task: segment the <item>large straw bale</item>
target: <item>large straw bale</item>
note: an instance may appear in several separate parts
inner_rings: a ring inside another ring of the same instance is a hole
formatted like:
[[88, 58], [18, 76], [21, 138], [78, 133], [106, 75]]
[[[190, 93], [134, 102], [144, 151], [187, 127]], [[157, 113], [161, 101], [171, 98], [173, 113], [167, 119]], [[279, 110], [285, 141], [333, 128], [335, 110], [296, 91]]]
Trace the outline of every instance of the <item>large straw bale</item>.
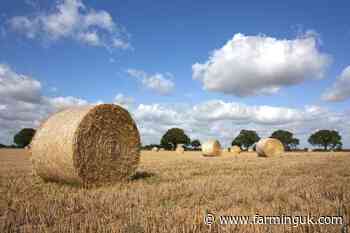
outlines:
[[215, 140], [210, 140], [202, 144], [202, 155], [205, 156], [220, 156], [222, 153], [221, 145], [220, 145], [219, 141]]
[[158, 152], [159, 150], [159, 148], [157, 147], [153, 147], [152, 150], [154, 152]]
[[71, 182], [78, 182], [85, 185], [94, 184], [106, 183], [123, 180], [133, 174], [137, 167], [140, 155], [140, 136], [136, 125], [130, 115], [126, 110], [119, 106], [111, 104], [103, 104], [101, 105], [70, 108], [57, 113], [48, 118], [40, 127], [34, 137], [31, 145], [31, 149], [33, 168], [35, 173], [44, 179], [49, 180]]
[[257, 143], [256, 147], [256, 151], [258, 155], [258, 156], [265, 157], [272, 157], [282, 155], [284, 152], [284, 147], [282, 143], [277, 139], [273, 138], [264, 138], [266, 139], [262, 139]]

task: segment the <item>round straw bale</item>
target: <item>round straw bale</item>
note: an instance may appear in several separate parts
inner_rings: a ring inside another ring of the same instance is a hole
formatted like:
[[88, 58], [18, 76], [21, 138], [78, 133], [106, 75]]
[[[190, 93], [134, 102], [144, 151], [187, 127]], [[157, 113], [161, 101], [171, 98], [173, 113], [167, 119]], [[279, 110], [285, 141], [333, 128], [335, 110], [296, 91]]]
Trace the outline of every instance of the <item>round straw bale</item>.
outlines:
[[222, 152], [220, 142], [216, 140], [210, 140], [202, 144], [202, 155], [205, 156], [220, 156]]
[[32, 144], [31, 149], [33, 168], [35, 173], [44, 179], [56, 181], [75, 182], [81, 183], [85, 185], [94, 184], [100, 184], [123, 180], [130, 176], [136, 169], [139, 161], [140, 153], [140, 137], [139, 132], [135, 123], [128, 112], [120, 106], [109, 104], [102, 104], [95, 106], [90, 106], [71, 108], [58, 112], [47, 119], [41, 126], [35, 135]]
[[159, 150], [159, 148], [157, 147], [153, 147], [152, 150], [154, 152], [158, 152]]
[[237, 154], [241, 153], [241, 148], [239, 146], [235, 145], [231, 147], [230, 150], [231, 153]]
[[282, 155], [284, 152], [284, 147], [282, 143], [277, 139], [271, 138], [264, 138], [266, 139], [262, 139], [257, 143], [256, 147], [256, 151], [258, 155], [259, 156], [266, 157], [270, 157]]
[[180, 154], [184, 154], [184, 150], [185, 151], [183, 146], [184, 145], [181, 144], [177, 145], [176, 152], [176, 153]]

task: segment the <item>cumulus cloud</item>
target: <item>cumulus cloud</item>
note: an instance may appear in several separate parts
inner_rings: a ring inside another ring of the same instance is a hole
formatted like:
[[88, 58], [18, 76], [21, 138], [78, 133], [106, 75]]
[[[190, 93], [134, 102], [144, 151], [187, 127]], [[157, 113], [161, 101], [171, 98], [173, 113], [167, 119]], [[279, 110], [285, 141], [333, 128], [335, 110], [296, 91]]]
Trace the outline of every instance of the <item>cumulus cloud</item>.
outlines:
[[151, 75], [146, 73], [145, 71], [133, 69], [128, 69], [127, 72], [129, 76], [134, 77], [139, 79], [144, 87], [150, 90], [152, 90], [161, 95], [167, 95], [171, 93], [174, 89], [175, 87], [175, 83], [171, 80], [173, 77], [173, 75], [169, 73], [162, 74], [160, 73], [153, 74]]
[[114, 103], [123, 107], [127, 109], [129, 109], [132, 105], [134, 103], [134, 99], [131, 97], [126, 96], [120, 93], [116, 95], [114, 99]]
[[67, 97], [58, 97], [46, 98], [46, 101], [47, 99], [49, 105], [51, 106], [56, 110], [60, 110], [71, 107], [78, 106], [84, 106], [89, 104], [88, 101], [85, 100], [80, 98], [69, 96], [65, 96]]
[[118, 48], [126, 50], [127, 49], [132, 49], [132, 47], [129, 42], [126, 41], [118, 38], [114, 38], [112, 42], [112, 46], [115, 48]]
[[49, 114], [68, 107], [85, 105], [89, 104], [87, 101], [80, 98], [72, 97], [47, 97], [42, 94], [42, 86], [40, 82], [27, 75], [19, 74], [12, 70], [9, 66], [0, 63], [0, 139], [0, 143], [4, 143], [8, 144], [12, 143], [12, 136], [22, 128], [29, 127], [37, 127], [43, 119], [45, 119]]
[[102, 46], [109, 49], [113, 48], [128, 49], [130, 46], [129, 42], [124, 38], [122, 31], [109, 13], [103, 10], [98, 10], [87, 8], [81, 0], [64, 0], [58, 2], [53, 12], [40, 12], [32, 16], [16, 16], [10, 19], [9, 22], [10, 28], [22, 34], [31, 39], [37, 38], [39, 37], [51, 40], [57, 40], [65, 38], [68, 38], [76, 40], [91, 46]]
[[319, 51], [318, 44], [318, 37], [313, 33], [308, 33], [292, 40], [274, 38], [262, 35], [254, 36], [248, 36], [238, 33], [221, 48], [214, 50], [206, 63], [195, 63], [192, 67], [192, 75], [193, 79], [200, 80], [203, 84], [205, 90], [224, 93], [242, 97], [255, 95], [272, 94], [277, 92], [283, 87], [298, 84], [310, 79], [320, 79], [324, 78], [326, 69], [330, 63], [331, 60], [329, 56]]
[[40, 94], [41, 86], [40, 81], [34, 80], [27, 76], [13, 72], [8, 65], [0, 64], [0, 98], [5, 99], [10, 99], [12, 98], [20, 101], [31, 102], [37, 102], [40, 98]]
[[339, 101], [343, 101], [350, 98], [350, 66], [347, 66], [337, 78], [335, 82], [332, 87], [327, 90], [326, 91], [323, 95], [322, 98], [327, 101], [331, 101], [335, 102]]

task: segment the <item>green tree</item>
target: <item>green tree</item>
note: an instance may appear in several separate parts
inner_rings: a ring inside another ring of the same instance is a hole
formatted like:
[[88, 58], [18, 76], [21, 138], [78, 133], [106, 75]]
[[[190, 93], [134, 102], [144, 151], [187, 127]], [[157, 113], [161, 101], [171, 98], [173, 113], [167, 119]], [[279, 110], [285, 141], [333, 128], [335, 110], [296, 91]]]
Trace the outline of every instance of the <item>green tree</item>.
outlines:
[[292, 133], [288, 131], [282, 130], [278, 130], [274, 132], [273, 132], [271, 136], [271, 138], [279, 139], [284, 146], [286, 150], [297, 149], [295, 148], [299, 145], [299, 141], [296, 137], [295, 139], [293, 133]]
[[196, 139], [192, 141], [191, 144], [193, 148], [198, 149], [201, 145], [200, 141]]
[[310, 136], [308, 140], [309, 143], [314, 146], [318, 146], [323, 147], [326, 152], [329, 148], [334, 149], [342, 146], [341, 137], [337, 131], [333, 130], [319, 130]]
[[297, 150], [297, 146], [300, 144], [300, 140], [296, 138], [293, 138], [292, 143], [291, 141], [290, 147], [295, 150], [296, 148]]
[[244, 150], [248, 150], [249, 147], [260, 140], [260, 138], [256, 132], [257, 131], [249, 130], [241, 130], [239, 134], [232, 142], [232, 146], [236, 145], [240, 147]]
[[31, 141], [36, 131], [34, 130], [36, 129], [29, 128], [25, 128], [20, 131], [14, 136], [14, 143], [19, 147], [23, 148], [30, 144]]
[[183, 144], [187, 145], [191, 142], [189, 137], [184, 133], [184, 130], [177, 128], [174, 128], [170, 129], [162, 136], [161, 141], [160, 143], [163, 148], [170, 150], [170, 149], [174, 149], [176, 148], [178, 144]]

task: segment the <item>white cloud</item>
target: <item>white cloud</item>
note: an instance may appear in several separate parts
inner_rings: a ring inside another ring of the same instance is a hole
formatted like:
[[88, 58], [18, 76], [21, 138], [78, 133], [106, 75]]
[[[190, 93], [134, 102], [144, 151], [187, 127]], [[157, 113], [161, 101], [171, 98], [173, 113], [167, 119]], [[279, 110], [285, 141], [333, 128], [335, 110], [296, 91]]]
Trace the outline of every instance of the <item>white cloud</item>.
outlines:
[[282, 39], [278, 39], [261, 35], [255, 36], [246, 36], [242, 34], [237, 34], [221, 48], [214, 51], [205, 63], [196, 63], [192, 66], [193, 78], [202, 82], [205, 90], [225, 93], [243, 97], [247, 96], [267, 94], [272, 94], [278, 92], [281, 87], [293, 85], [301, 83], [309, 79], [322, 79], [325, 75], [325, 71], [331, 60], [329, 56], [320, 52], [317, 46], [318, 39], [313, 33], [309, 33], [292, 40]]
[[114, 103], [119, 105], [127, 109], [129, 109], [132, 105], [134, 103], [134, 99], [132, 97], [128, 97], [120, 93], [119, 94], [118, 93], [114, 99]]
[[90, 104], [85, 100], [83, 99], [70, 96], [66, 96], [68, 97], [57, 97], [49, 98], [47, 99], [50, 105], [54, 107], [55, 110], [60, 110], [71, 107], [76, 106], [82, 106]]
[[40, 90], [41, 92], [41, 86], [40, 82], [29, 77], [25, 75], [15, 73], [6, 65], [0, 63], [0, 99], [7, 99], [12, 98], [20, 101], [31, 102], [35, 102], [39, 100], [41, 95]]
[[132, 48], [129, 42], [126, 41], [119, 38], [114, 38], [112, 42], [112, 47], [121, 49], [126, 50], [126, 49], [130, 49]]
[[85, 33], [79, 34], [79, 36], [80, 40], [87, 44], [91, 45], [92, 46], [97, 46], [101, 45], [101, 42], [99, 37], [97, 33], [95, 32], [87, 32]]
[[327, 91], [323, 94], [322, 98], [327, 101], [335, 101], [333, 102], [339, 101], [343, 101], [350, 98], [350, 66], [347, 66], [337, 78], [333, 86], [326, 90]]
[[77, 40], [91, 46], [102, 46], [108, 48], [118, 48], [125, 49], [130, 47], [130, 44], [122, 36], [122, 30], [118, 28], [111, 15], [107, 11], [90, 9], [85, 6], [81, 0], [64, 0], [58, 2], [53, 12], [40, 12], [32, 16], [17, 16], [10, 19], [9, 22], [11, 29], [23, 34], [32, 39], [40, 37], [51, 40], [56, 40], [66, 38]]
[[88, 102], [82, 99], [73, 97], [47, 97], [42, 95], [42, 86], [40, 82], [28, 76], [21, 74], [19, 74], [14, 71], [8, 66], [0, 64], [0, 143], [4, 143], [8, 144], [12, 143], [12, 138], [14, 134], [24, 127], [37, 127], [43, 119], [45, 119], [49, 114], [67, 107], [89, 104]]
[[161, 74], [162, 73], [158, 73], [151, 75], [141, 70], [129, 69], [128, 68], [127, 73], [132, 77], [134, 77], [140, 79], [143, 86], [150, 90], [152, 90], [156, 92], [161, 95], [167, 95], [169, 94], [173, 91], [175, 87], [175, 83], [171, 80], [173, 77], [173, 75], [169, 73]]

